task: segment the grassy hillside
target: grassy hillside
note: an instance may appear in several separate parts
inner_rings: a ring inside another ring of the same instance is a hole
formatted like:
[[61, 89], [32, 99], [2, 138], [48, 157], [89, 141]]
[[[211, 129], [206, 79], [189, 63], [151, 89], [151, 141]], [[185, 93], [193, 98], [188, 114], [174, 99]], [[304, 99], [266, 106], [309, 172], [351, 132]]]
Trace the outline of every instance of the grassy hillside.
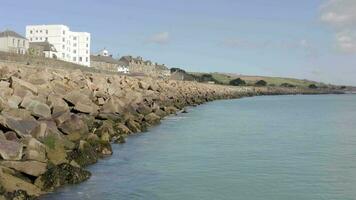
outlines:
[[[254, 85], [257, 81], [262, 80], [266, 81], [268, 85], [280, 86], [281, 84], [286, 83], [294, 85], [300, 87], [307, 87], [311, 84], [314, 84], [318, 86], [318, 87], [322, 86], [326, 86], [326, 84], [318, 82], [313, 82], [315, 81], [297, 79], [291, 78], [275, 77], [255, 76], [250, 76], [233, 74], [221, 73], [210, 73], [214, 79], [215, 79], [220, 83], [225, 84], [229, 84], [230, 81], [237, 78], [241, 78], [243, 80], [248, 84], [246, 85]], [[197, 76], [204, 74], [202, 73], [191, 73]]]

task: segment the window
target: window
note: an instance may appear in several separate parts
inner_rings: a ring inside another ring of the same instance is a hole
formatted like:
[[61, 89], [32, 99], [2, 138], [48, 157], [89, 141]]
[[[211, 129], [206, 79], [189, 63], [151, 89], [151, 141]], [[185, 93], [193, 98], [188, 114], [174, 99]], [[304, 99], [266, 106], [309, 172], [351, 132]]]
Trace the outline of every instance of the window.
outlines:
[[65, 31], [63, 29], [63, 35], [65, 35]]
[[36, 40], [38, 40], [38, 37], [36, 37]]
[[33, 34], [33, 32], [34, 31], [30, 30], [30, 34]]
[[65, 45], [62, 45], [62, 49], [64, 50], [65, 49]]
[[86, 54], [88, 54], [88, 50], [86, 50]]
[[40, 30], [40, 33], [42, 33], [42, 30]]
[[48, 30], [46, 30], [46, 34], [48, 34]]
[[73, 57], [73, 61], [76, 62], [76, 57]]
[[86, 40], [87, 41], [90, 39], [87, 37]]
[[20, 40], [18, 40], [17, 43], [17, 47], [21, 46], [20, 45]]
[[42, 37], [40, 37], [40, 40], [42, 40]]
[[36, 30], [36, 33], [38, 33], [38, 30]]
[[30, 41], [32, 41], [32, 37], [31, 36]]
[[25, 40], [23, 40], [23, 47], [25, 47]]
[[77, 45], [77, 43], [74, 43], [73, 46], [76, 47]]
[[65, 58], [65, 54], [63, 52], [62, 54], [62, 58]]
[[46, 42], [48, 39], [48, 37], [45, 37]]
[[88, 62], [88, 57], [86, 57], [86, 62]]
[[65, 38], [62, 38], [62, 41], [65, 42]]
[[13, 39], [13, 46], [15, 46], [15, 39]]
[[73, 40], [77, 40], [77, 37], [73, 37]]
[[76, 50], [73, 50], [73, 53], [76, 54], [77, 53]]
[[86, 44], [86, 48], [87, 47], [90, 45]]
[[79, 61], [82, 62], [82, 57], [79, 57]]

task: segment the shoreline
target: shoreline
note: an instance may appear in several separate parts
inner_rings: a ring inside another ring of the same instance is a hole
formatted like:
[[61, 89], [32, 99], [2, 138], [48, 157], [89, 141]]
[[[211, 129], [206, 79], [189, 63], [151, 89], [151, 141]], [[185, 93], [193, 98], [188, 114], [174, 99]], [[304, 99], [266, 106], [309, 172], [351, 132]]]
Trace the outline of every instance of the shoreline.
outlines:
[[137, 133], [146, 132], [147, 128], [158, 125], [167, 116], [181, 112], [188, 106], [196, 106], [212, 101], [265, 95], [330, 94], [340, 94], [340, 91], [300, 88], [264, 87], [246, 87], [226, 86], [183, 81], [159, 80], [148, 77], [133, 77], [84, 72], [77, 70], [52, 69], [8, 64], [0, 67], [0, 89], [2, 93], [0, 97], [0, 154], [3, 159], [0, 164], [0, 198], [9, 199], [36, 199], [43, 194], [50, 192], [64, 185], [80, 183], [90, 178], [91, 174], [85, 167], [96, 163], [99, 159], [112, 155], [111, 143], [124, 143], [126, 136]]

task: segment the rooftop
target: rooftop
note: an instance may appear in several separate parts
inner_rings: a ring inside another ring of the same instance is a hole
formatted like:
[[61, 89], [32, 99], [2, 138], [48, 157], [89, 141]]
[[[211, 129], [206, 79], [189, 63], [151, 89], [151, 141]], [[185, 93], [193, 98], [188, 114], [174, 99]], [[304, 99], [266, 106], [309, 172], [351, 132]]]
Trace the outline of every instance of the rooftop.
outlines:
[[13, 31], [9, 30], [5, 30], [4, 32], [0, 32], [0, 37], [14, 37], [19, 38], [26, 39], [26, 38], [19, 34]]

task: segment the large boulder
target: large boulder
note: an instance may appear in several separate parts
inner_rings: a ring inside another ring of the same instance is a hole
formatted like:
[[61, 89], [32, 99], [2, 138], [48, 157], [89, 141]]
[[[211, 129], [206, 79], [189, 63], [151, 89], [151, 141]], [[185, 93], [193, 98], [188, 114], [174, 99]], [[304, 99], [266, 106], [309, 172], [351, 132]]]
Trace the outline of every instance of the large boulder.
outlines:
[[68, 104], [58, 95], [52, 94], [48, 96], [47, 101], [48, 104], [52, 110], [53, 114], [64, 112], [69, 112], [69, 109]]
[[21, 104], [21, 107], [24, 107], [25, 109], [30, 111], [33, 116], [45, 118], [50, 118], [51, 116], [51, 112], [50, 107], [46, 104], [36, 99], [26, 96], [23, 100]]
[[36, 120], [28, 119], [20, 119], [8, 116], [1, 116], [0, 114], [0, 126], [2, 126], [6, 128], [14, 131], [19, 135], [22, 137], [31, 134], [32, 131], [39, 125], [37, 121]]
[[67, 120], [58, 126], [59, 130], [66, 134], [69, 140], [70, 139], [72, 141], [76, 141], [81, 139], [84, 135], [88, 133], [88, 126], [84, 122], [78, 115], [72, 114], [68, 120]]
[[43, 190], [46, 191], [51, 191], [56, 188], [67, 184], [76, 184], [82, 182], [86, 180], [91, 176], [90, 172], [78, 167], [65, 163], [63, 164], [50, 166], [47, 172], [36, 179], [35, 184], [37, 186]]
[[24, 173], [29, 175], [37, 177], [45, 173], [47, 168], [47, 164], [45, 163], [40, 162], [36, 161], [2, 161], [1, 160], [0, 165], [16, 170]]
[[22, 142], [25, 146], [26, 147], [24, 153], [26, 161], [27, 160], [32, 160], [41, 162], [45, 162], [47, 161], [46, 154], [46, 149], [45, 145], [36, 139], [31, 137], [27, 137], [23, 139], [22, 138]]
[[148, 123], [152, 125], [154, 125], [159, 123], [161, 118], [159, 116], [154, 113], [151, 113], [149, 114], [144, 117], [144, 120]]
[[0, 139], [0, 156], [5, 160], [21, 160], [23, 153], [23, 145], [17, 142]]
[[42, 192], [38, 187], [33, 184], [26, 181], [13, 175], [13, 174], [8, 173], [9, 170], [4, 169], [4, 167], [1, 167], [0, 170], [0, 184], [5, 192], [10, 193], [15, 193], [19, 191], [25, 191], [28, 195], [35, 196], [39, 196], [43, 193]]
[[114, 125], [114, 127], [120, 135], [128, 135], [132, 133], [131, 131], [128, 127], [121, 123], [118, 123]]
[[65, 100], [71, 104], [74, 105], [74, 109], [80, 112], [84, 113], [95, 114], [98, 112], [99, 108], [98, 106], [91, 101], [89, 96], [85, 94], [85, 91], [72, 91], [64, 96], [64, 100]]
[[18, 108], [18, 105], [21, 103], [22, 99], [21, 97], [14, 95], [10, 97], [9, 97], [7, 101], [9, 107], [12, 108]]
[[21, 87], [30, 91], [34, 94], [38, 94], [38, 90], [36, 86], [30, 83], [20, 79], [13, 76], [12, 76], [10, 80], [11, 82], [11, 87], [15, 89], [15, 88], [20, 87]]

